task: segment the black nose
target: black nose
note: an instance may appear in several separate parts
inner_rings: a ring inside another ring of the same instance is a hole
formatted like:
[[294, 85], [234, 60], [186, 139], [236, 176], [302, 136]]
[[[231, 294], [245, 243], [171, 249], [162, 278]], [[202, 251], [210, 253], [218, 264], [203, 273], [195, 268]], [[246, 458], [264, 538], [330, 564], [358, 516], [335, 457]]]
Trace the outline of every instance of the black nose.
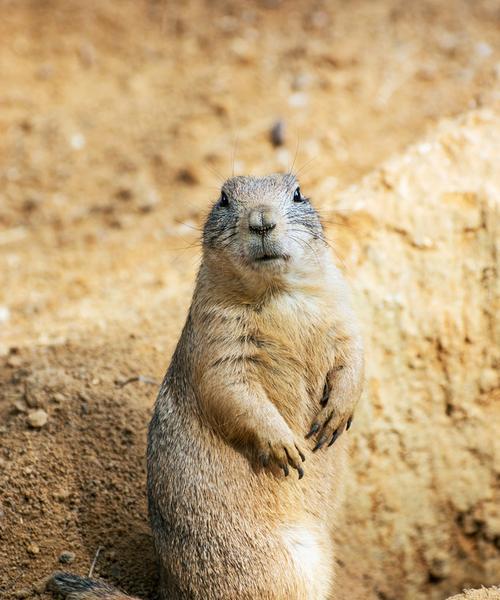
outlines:
[[261, 235], [265, 235], [271, 231], [276, 227], [276, 223], [272, 216], [268, 211], [262, 210], [253, 210], [249, 216], [249, 230], [253, 233]]
[[271, 224], [255, 226], [250, 224], [249, 228], [252, 233], [260, 234], [261, 235], [265, 235], [276, 227], [276, 223], [271, 223]]

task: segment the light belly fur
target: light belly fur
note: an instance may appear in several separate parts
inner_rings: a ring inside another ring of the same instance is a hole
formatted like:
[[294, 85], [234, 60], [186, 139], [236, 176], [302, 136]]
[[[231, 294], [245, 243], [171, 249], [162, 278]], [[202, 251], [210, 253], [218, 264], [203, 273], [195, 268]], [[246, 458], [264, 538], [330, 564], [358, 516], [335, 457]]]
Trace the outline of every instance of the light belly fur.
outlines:
[[329, 534], [321, 531], [320, 525], [311, 522], [286, 525], [282, 530], [282, 538], [296, 569], [296, 575], [303, 580], [308, 600], [327, 600], [331, 597], [332, 581], [333, 549]]

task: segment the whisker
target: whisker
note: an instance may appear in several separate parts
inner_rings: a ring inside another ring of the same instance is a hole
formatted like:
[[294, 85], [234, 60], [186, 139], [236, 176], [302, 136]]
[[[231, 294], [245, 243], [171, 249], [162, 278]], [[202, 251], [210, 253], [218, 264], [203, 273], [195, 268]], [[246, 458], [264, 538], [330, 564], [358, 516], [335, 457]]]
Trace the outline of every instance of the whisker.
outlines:
[[317, 155], [311, 158], [298, 169], [295, 173], [296, 177], [297, 177], [303, 172], [306, 167], [310, 165], [313, 161], [317, 160], [319, 155]]
[[227, 236], [222, 240], [219, 240], [221, 244], [222, 249], [223, 249], [227, 248], [230, 244], [230, 240], [239, 234], [239, 231], [236, 231]]
[[179, 225], [185, 226], [199, 233], [203, 231], [203, 227], [200, 227], [181, 220], [177, 219], [174, 218], [173, 222]]
[[293, 172], [293, 169], [297, 158], [300, 142], [300, 137], [298, 133], [297, 135], [297, 140], [296, 147], [293, 159], [292, 164], [289, 170], [289, 171], [292, 175]]
[[209, 170], [219, 181], [221, 185], [225, 182], [225, 179], [221, 173], [216, 169], [210, 165], [204, 163], [203, 167]]
[[235, 164], [237, 149], [239, 141], [237, 134], [235, 134], [233, 145], [232, 162], [232, 177], [236, 176], [235, 175]]
[[320, 263], [318, 255], [314, 248], [307, 242], [301, 238], [290, 235], [290, 231], [289, 233], [289, 237], [304, 248], [305, 248], [306, 245], [313, 253], [317, 263], [319, 267]]

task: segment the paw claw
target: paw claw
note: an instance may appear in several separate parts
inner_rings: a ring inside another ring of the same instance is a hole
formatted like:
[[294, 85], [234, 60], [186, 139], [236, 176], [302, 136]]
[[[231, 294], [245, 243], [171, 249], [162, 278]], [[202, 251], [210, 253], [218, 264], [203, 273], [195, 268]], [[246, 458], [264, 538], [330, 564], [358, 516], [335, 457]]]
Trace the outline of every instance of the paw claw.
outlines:
[[295, 446], [296, 449], [299, 455], [302, 462], [305, 462], [305, 456], [298, 446]]
[[330, 441], [328, 444], [328, 447], [331, 447], [336, 440], [337, 440], [341, 433], [342, 433], [341, 428], [337, 428], [334, 432]]
[[321, 426], [317, 423], [314, 423], [311, 427], [310, 431], [306, 434], [305, 438], [308, 439], [313, 435], [319, 431], [320, 427]]
[[319, 439], [314, 448], [313, 447], [313, 452], [315, 452], [321, 448], [325, 443], [327, 440], [328, 439], [326, 435], [323, 434]]
[[328, 384], [328, 381], [326, 381], [325, 384], [321, 400], [320, 401], [321, 406], [325, 406], [328, 402], [330, 393], [330, 388]]

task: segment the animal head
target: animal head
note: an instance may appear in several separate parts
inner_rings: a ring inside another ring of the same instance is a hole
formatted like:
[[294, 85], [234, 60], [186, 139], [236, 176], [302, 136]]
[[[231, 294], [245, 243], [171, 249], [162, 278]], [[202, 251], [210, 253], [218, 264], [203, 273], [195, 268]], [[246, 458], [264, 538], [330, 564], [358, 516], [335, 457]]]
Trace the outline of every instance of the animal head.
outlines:
[[295, 176], [291, 174], [274, 174], [263, 177], [241, 176], [230, 178], [223, 184], [219, 198], [212, 208], [205, 224], [203, 236], [204, 257], [213, 265], [218, 265], [226, 272], [229, 264], [237, 274], [251, 273], [255, 277], [260, 277], [267, 280], [279, 279], [288, 273], [302, 273], [308, 265], [317, 265], [326, 245], [319, 215], [308, 199], [302, 192]]

